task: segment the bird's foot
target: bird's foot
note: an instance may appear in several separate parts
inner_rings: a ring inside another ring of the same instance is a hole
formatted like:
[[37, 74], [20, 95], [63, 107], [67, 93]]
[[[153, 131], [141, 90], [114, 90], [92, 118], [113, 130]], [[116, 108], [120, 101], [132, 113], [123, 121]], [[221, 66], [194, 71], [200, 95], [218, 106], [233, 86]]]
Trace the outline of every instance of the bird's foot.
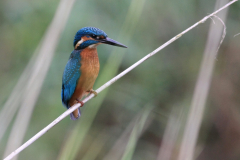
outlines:
[[95, 90], [92, 89], [88, 91], [91, 95], [93, 92], [95, 98], [98, 94]]
[[76, 99], [77, 102], [81, 104], [80, 108], [81, 107], [83, 107], [84, 103], [78, 99]]

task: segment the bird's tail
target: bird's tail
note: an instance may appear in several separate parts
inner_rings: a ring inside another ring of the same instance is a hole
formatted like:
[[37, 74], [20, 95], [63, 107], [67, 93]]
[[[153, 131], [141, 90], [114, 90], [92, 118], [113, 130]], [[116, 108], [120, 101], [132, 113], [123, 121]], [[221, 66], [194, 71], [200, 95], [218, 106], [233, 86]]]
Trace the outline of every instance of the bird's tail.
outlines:
[[77, 120], [81, 115], [80, 109], [79, 108], [75, 110], [70, 114], [71, 121], [72, 120]]

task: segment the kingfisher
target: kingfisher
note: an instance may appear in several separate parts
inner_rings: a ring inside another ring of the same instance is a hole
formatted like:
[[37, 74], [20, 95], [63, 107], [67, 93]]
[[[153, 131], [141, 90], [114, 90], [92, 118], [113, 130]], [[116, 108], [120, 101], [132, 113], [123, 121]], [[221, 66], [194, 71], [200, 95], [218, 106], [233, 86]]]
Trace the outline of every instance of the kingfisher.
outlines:
[[[92, 93], [96, 95], [98, 93], [93, 90], [93, 86], [98, 75], [100, 67], [98, 55], [96, 47], [100, 44], [107, 44], [120, 47], [126, 48], [128, 47], [114, 40], [109, 38], [105, 32], [97, 28], [93, 27], [84, 27], [79, 30], [76, 34], [73, 43], [74, 49], [72, 52], [64, 70], [62, 80], [62, 85], [61, 96], [63, 105], [68, 109], [77, 103], [81, 103], [81, 107], [85, 104], [80, 100], [85, 96]], [[70, 119], [75, 120], [79, 118], [81, 114], [80, 109], [78, 108], [70, 114]]]

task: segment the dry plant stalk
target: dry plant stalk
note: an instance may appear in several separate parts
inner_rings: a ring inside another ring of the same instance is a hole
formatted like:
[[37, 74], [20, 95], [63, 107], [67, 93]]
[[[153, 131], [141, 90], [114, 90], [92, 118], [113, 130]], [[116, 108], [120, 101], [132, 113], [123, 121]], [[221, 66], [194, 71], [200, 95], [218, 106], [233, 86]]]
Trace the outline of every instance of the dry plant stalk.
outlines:
[[[200, 24], [205, 22], [208, 19], [216, 14], [229, 6], [235, 2], [239, 1], [238, 0], [234, 0], [228, 3], [224, 6], [211, 14], [205, 17], [199, 21], [182, 32], [165, 43], [156, 49], [152, 52], [148, 54], [144, 57], [122, 72], [113, 78], [96, 90], [97, 93], [99, 93], [112, 84], [129, 72], [135, 68], [146, 60], [154, 55], [164, 48], [169, 45], [176, 40], [186, 33]], [[50, 129], [75, 110], [80, 107], [81, 107], [81, 104], [76, 104], [70, 108], [61, 115], [47, 126], [30, 139], [4, 159], [5, 160], [9, 160], [11, 159], [27, 147], [39, 138], [44, 134]], [[83, 104], [87, 102], [94, 97], [94, 94], [91, 94], [83, 100]]]
[[[195, 87], [193, 96], [189, 113], [184, 132], [183, 138], [180, 149], [178, 160], [190, 160], [194, 159], [194, 153], [200, 127], [202, 120], [206, 102], [212, 75], [216, 58], [217, 53], [220, 46], [226, 34], [226, 27], [222, 19], [215, 15], [212, 16], [216, 18], [223, 24], [221, 25], [214, 25], [215, 22], [211, 24], [205, 49], [204, 54], [199, 73]], [[227, 13], [227, 9], [222, 13], [221, 17], [225, 20]], [[223, 3], [227, 0], [223, 0], [221, 1], [217, 1], [216, 8], [221, 4], [218, 3]]]
[[39, 48], [39, 53], [37, 56], [36, 60], [31, 69], [31, 74], [26, 81], [27, 81], [26, 85], [23, 91], [21, 99], [22, 99], [22, 103], [11, 131], [4, 154], [4, 157], [8, 155], [13, 150], [21, 145], [25, 134], [27, 130], [27, 127], [30, 122], [31, 117], [34, 107], [39, 95], [45, 78], [48, 70], [50, 66], [53, 56], [61, 34], [65, 26], [72, 7], [75, 0], [67, 1], [69, 0], [61, 0], [58, 6], [58, 8], [52, 21], [50, 25], [47, 30], [40, 47]]
[[177, 110], [175, 107], [171, 112], [169, 116], [169, 118], [167, 122], [166, 129], [165, 129], [161, 145], [158, 155], [157, 160], [169, 160], [173, 159], [172, 156], [174, 152], [176, 142], [179, 135], [179, 130], [180, 132], [181, 125], [183, 118], [183, 111], [181, 110]]

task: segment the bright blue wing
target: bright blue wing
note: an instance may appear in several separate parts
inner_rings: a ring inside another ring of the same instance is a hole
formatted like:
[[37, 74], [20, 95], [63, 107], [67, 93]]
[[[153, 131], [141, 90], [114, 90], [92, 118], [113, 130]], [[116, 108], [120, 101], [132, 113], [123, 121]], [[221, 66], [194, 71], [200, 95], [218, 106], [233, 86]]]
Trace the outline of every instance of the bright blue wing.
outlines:
[[81, 74], [80, 71], [81, 64], [80, 63], [80, 51], [73, 51], [71, 54], [69, 59], [67, 63], [63, 74], [62, 81], [62, 90], [61, 95], [62, 99], [62, 103], [68, 108], [68, 103], [74, 92], [77, 85], [78, 80]]

